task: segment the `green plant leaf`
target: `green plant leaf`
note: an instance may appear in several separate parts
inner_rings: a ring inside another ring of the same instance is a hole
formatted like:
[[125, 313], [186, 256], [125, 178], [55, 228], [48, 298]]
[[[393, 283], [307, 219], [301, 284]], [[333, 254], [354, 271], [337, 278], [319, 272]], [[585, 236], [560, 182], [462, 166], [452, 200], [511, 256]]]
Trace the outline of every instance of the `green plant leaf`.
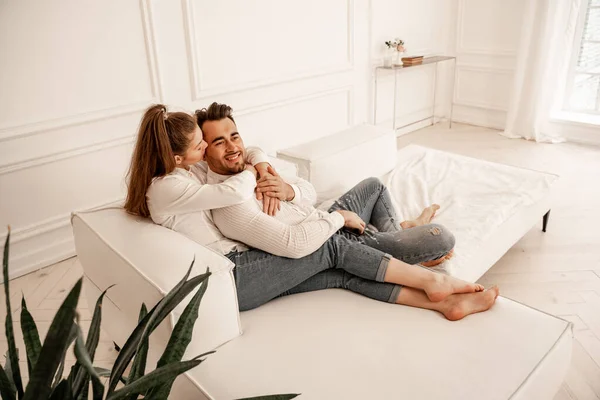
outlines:
[[198, 358], [203, 356], [201, 355], [191, 360], [182, 362], [178, 362], [161, 367], [147, 374], [136, 381], [127, 385], [120, 389], [115, 391], [110, 395], [108, 395], [106, 400], [121, 400], [131, 395], [138, 394], [142, 394], [154, 386], [162, 384], [195, 367], [205, 360]]
[[152, 326], [148, 333], [149, 335], [189, 293], [210, 275], [210, 272], [191, 278], [189, 281], [185, 281], [189, 275], [193, 266], [194, 262], [193, 260], [183, 280], [178, 283], [166, 296], [157, 303], [139, 323], [129, 337], [119, 353], [113, 367], [107, 393], [109, 395], [113, 392], [124, 371], [135, 354], [140, 343], [148, 326]]
[[237, 400], [287, 400], [292, 399], [300, 395], [301, 394], [277, 394], [275, 395], [267, 395], [254, 397], [239, 399]]
[[23, 337], [26, 348], [27, 357], [29, 370], [27, 370], [30, 375], [37, 361], [41, 348], [41, 344], [38, 331], [37, 326], [27, 308], [25, 299], [23, 295], [22, 299], [21, 320], [21, 329], [23, 333]]
[[[76, 338], [74, 351], [76, 356], [77, 361], [79, 362], [91, 377], [93, 394], [93, 400], [102, 400], [104, 393], [104, 388], [96, 371], [93, 365], [83, 340], [83, 335], [79, 326], [77, 326], [77, 338]], [[77, 395], [74, 390], [75, 397]], [[87, 378], [85, 382], [87, 385]]]
[[80, 394], [78, 398], [77, 396], [77, 400], [88, 400], [89, 398], [89, 382], [87, 382]]
[[[65, 361], [66, 353], [69, 347], [76, 337], [76, 329], [73, 323], [70, 331], [67, 344], [62, 355], [60, 364], [57, 371], [55, 375], [54, 382], [52, 385], [52, 390], [63, 380], [63, 376]], [[69, 386], [72, 387], [71, 382], [72, 382], [69, 375]], [[71, 371], [76, 367], [72, 366]]]
[[71, 388], [67, 380], [63, 379], [60, 382], [52, 392], [48, 400], [72, 400], [73, 396], [71, 390]]
[[9, 246], [11, 230], [9, 225], [7, 236], [5, 242], [3, 254], [3, 274], [7, 313], [5, 321], [5, 332], [8, 344], [8, 361], [10, 362], [11, 380], [14, 383], [19, 399], [23, 398], [23, 384], [21, 378], [18, 354], [15, 342], [13, 323], [10, 302], [9, 279], [8, 270]]
[[2, 400], [16, 400], [16, 395], [15, 390], [12, 383], [9, 379], [4, 369], [0, 366], [0, 393]]
[[142, 319], [148, 314], [147, 305], [146, 307], [145, 303], [142, 303], [139, 314], [138, 319], [138, 323], [142, 321]]
[[11, 364], [10, 362], [8, 349], [5, 355], [5, 360], [6, 360], [4, 368], [8, 379], [11, 384], [14, 391], [16, 392], [16, 388], [13, 381], [12, 376]]
[[[134, 358], [131, 370], [129, 375], [128, 382], [132, 382], [138, 379], [145, 374], [147, 357], [149, 346], [149, 339], [147, 336], [143, 341], [140, 350], [136, 354]], [[143, 302], [138, 317], [138, 323], [148, 314], [147, 308]], [[130, 399], [135, 400], [135, 396]]]
[[80, 327], [76, 325], [77, 332], [77, 336], [75, 342], [74, 352], [77, 360], [93, 378], [99, 379], [100, 378], [92, 363], [91, 358], [84, 343], [83, 334]]
[[[104, 297], [109, 289], [115, 285], [111, 285], [101, 293], [96, 302], [93, 315], [85, 345], [86, 349], [91, 361], [93, 362], [99, 339], [100, 334], [102, 302]], [[69, 373], [69, 381], [72, 382], [73, 393], [74, 397], [79, 397], [84, 387], [89, 387], [89, 383], [90, 377], [87, 371], [83, 368], [81, 368], [81, 364], [76, 363]]]
[[111, 371], [108, 369], [100, 367], [94, 367], [98, 376], [101, 377], [109, 377]]
[[81, 290], [82, 282], [80, 278], [69, 293], [54, 317], [45, 339], [36, 364], [31, 375], [24, 398], [24, 400], [44, 399], [48, 397], [50, 393], [52, 380], [64, 354], [65, 350], [68, 346], [69, 335], [74, 323], [75, 312]]
[[[207, 278], [201, 285], [197, 292], [187, 305], [177, 322], [172, 332], [168, 343], [161, 357], [157, 363], [157, 367], [161, 367], [181, 360], [192, 338], [193, 331], [198, 315], [199, 306], [208, 286], [209, 278]], [[166, 398], [170, 392], [174, 379], [158, 387], [153, 388], [150, 394], [154, 394], [159, 398]]]

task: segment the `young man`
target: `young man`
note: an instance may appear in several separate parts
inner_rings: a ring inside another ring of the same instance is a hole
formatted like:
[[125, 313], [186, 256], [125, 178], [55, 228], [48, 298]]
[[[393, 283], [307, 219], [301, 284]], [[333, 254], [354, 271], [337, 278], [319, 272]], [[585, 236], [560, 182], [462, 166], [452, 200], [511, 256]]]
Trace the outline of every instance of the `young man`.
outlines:
[[[392, 207], [387, 188], [374, 178], [365, 180], [340, 198], [327, 213], [313, 208], [316, 197], [314, 189], [308, 182], [299, 178], [286, 182], [269, 167], [269, 173], [262, 177], [256, 189], [265, 195], [281, 200], [279, 212], [274, 216], [263, 213], [263, 203], [255, 198], [238, 205], [212, 210], [213, 221], [224, 235], [251, 247], [238, 246], [226, 256], [236, 264], [234, 272], [241, 311], [254, 308], [276, 297], [289, 294], [334, 287], [345, 288], [378, 300], [437, 310], [453, 321], [471, 313], [484, 311], [490, 308], [498, 294], [497, 287], [483, 292], [482, 286], [435, 273], [411, 264], [442, 260], [450, 254], [454, 245], [454, 237], [445, 227], [431, 224], [417, 226], [416, 222], [400, 224]], [[209, 167], [207, 183], [218, 183], [245, 170], [246, 150], [231, 113], [231, 108], [226, 105], [213, 103], [209, 108], [197, 111], [196, 116], [208, 145], [205, 157]], [[368, 222], [376, 227], [376, 232], [364, 230]]]

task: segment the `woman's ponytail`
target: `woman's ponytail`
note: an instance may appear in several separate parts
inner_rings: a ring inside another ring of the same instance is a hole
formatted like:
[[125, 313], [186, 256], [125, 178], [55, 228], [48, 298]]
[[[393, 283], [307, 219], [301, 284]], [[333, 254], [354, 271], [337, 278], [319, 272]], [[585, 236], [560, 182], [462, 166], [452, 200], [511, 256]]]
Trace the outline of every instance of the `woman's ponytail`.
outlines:
[[195, 131], [197, 125], [194, 117], [184, 112], [177, 112], [169, 113], [165, 105], [157, 104], [149, 107], [145, 112], [142, 118], [128, 174], [128, 190], [125, 208], [129, 213], [149, 218], [150, 214], [146, 200], [146, 193], [154, 178], [170, 174], [176, 167], [174, 155], [183, 155], [187, 149], [191, 138], [191, 134]]

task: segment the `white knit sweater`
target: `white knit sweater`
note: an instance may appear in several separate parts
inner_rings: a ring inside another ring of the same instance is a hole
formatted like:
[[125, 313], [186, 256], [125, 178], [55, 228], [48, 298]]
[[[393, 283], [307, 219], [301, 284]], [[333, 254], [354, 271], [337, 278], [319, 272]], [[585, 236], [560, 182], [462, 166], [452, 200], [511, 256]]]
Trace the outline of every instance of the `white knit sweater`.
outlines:
[[[173, 172], [166, 176], [154, 179], [147, 192], [147, 200], [152, 220], [156, 223], [178, 232], [197, 242], [222, 254], [226, 254], [234, 250], [240, 251], [247, 250], [246, 246], [224, 237], [214, 224], [210, 213], [211, 209], [228, 206], [241, 203], [253, 197], [256, 180], [253, 174], [248, 171], [244, 171], [216, 185], [206, 185], [206, 179], [207, 167], [206, 163], [202, 162], [191, 166], [190, 171], [177, 167]], [[259, 148], [247, 148], [248, 161], [255, 165], [261, 162], [269, 162], [268, 158]]]
[[[240, 204], [212, 210], [213, 222], [225, 236], [272, 254], [290, 258], [301, 258], [314, 252], [330, 237], [344, 225], [344, 217], [338, 212], [328, 213], [317, 209], [313, 207], [316, 200], [316, 193], [313, 186], [308, 182], [298, 177], [285, 180], [294, 188], [295, 196], [291, 202], [281, 202], [281, 210], [273, 217], [266, 214], [262, 211], [262, 202], [253, 197]], [[209, 169], [207, 177], [207, 183], [216, 184], [224, 182], [232, 177], [217, 174]]]

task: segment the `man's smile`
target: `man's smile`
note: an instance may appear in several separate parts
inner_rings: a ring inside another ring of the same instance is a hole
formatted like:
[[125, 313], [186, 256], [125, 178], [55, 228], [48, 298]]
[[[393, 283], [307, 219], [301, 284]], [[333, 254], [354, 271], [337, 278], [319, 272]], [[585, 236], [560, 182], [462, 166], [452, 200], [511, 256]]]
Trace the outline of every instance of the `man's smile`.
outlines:
[[228, 155], [227, 155], [224, 157], [226, 161], [231, 162], [236, 162], [240, 159], [241, 153], [242, 152], [235, 152], [235, 153]]

